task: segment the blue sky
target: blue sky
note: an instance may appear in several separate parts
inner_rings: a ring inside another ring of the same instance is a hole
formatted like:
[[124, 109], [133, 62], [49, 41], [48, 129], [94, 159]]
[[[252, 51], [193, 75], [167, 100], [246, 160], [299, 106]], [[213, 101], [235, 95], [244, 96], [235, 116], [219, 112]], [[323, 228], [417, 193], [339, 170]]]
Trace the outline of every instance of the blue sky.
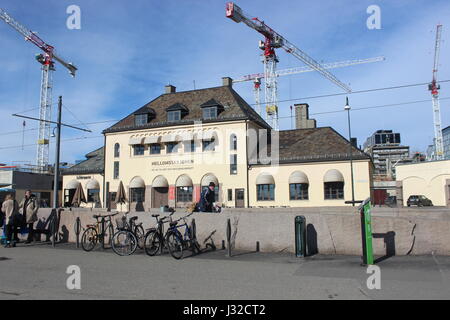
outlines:
[[[162, 93], [167, 83], [175, 85], [178, 91], [188, 90], [201, 88], [220, 85], [222, 76], [238, 77], [262, 71], [257, 44], [261, 36], [246, 26], [225, 18], [225, 0], [136, 0], [132, 1], [76, 0], [29, 0], [25, 1], [1, 0], [0, 7], [56, 48], [59, 55], [72, 62], [80, 69], [73, 80], [60, 65], [54, 75], [54, 103], [61, 94], [64, 100], [63, 122], [77, 124], [120, 119]], [[436, 23], [444, 23], [439, 80], [450, 79], [450, 23], [450, 2], [443, 0], [424, 1], [414, 0], [345, 0], [291, 1], [242, 0], [237, 3], [247, 12], [264, 20], [267, 24], [318, 61], [329, 62], [352, 59], [360, 59], [383, 55], [387, 61], [331, 70], [340, 80], [359, 90], [431, 81]], [[24, 149], [22, 151], [22, 120], [11, 116], [15, 112], [39, 107], [40, 66], [34, 59], [37, 49], [4, 23], [0, 21], [0, 116], [0, 162], [9, 164], [15, 161], [35, 162], [37, 123], [27, 120]], [[351, 107], [358, 108], [422, 100], [427, 102], [352, 112], [352, 133], [361, 145], [377, 129], [391, 129], [401, 133], [403, 143], [423, 152], [434, 136], [430, 94], [424, 86], [404, 89], [349, 95]], [[313, 114], [343, 109], [345, 96], [317, 99], [302, 99], [280, 103], [280, 129], [291, 129], [289, 105], [306, 101], [310, 106], [310, 112], [320, 126], [331, 126], [347, 137], [346, 113]], [[279, 100], [343, 92], [315, 72], [279, 78]], [[101, 131], [113, 122], [87, 125], [93, 133], [86, 133], [64, 128], [61, 139], [78, 139], [63, 141], [61, 160], [71, 162], [84, 158], [84, 154], [102, 145]], [[81, 30], [66, 29], [66, 8], [73, 3], [81, 8]], [[366, 8], [373, 3], [381, 8], [381, 30], [368, 30]], [[279, 69], [303, 65], [296, 58], [279, 49]], [[253, 103], [252, 83], [244, 83], [233, 86], [249, 103]], [[450, 125], [450, 99], [441, 101], [443, 127]], [[450, 83], [442, 83], [441, 98], [450, 97]], [[37, 116], [37, 109], [23, 114]]]

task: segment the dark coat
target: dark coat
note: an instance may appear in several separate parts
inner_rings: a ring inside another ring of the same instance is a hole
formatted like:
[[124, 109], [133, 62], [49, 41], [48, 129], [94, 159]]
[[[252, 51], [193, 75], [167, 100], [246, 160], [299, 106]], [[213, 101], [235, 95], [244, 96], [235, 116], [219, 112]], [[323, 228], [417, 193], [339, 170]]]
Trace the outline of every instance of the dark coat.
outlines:
[[208, 188], [204, 190], [203, 190], [200, 197], [200, 201], [199, 210], [202, 212], [212, 212], [213, 210], [213, 203], [215, 200], [215, 191]]

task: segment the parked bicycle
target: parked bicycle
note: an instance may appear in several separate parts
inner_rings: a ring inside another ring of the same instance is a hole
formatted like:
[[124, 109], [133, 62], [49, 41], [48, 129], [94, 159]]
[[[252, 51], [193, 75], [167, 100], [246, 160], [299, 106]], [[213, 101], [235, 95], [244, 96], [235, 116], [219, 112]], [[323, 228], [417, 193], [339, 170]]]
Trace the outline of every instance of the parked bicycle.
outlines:
[[142, 223], [136, 224], [137, 216], [131, 217], [128, 222], [127, 220], [128, 211], [122, 218], [116, 219], [117, 227], [117, 231], [114, 235], [111, 243], [113, 251], [117, 254], [123, 256], [130, 255], [134, 253], [138, 247], [140, 248], [144, 248], [144, 240], [145, 236], [143, 226], [142, 228]]
[[96, 246], [98, 242], [101, 242], [103, 249], [106, 249], [106, 245], [111, 243], [111, 240], [114, 233], [114, 228], [112, 222], [112, 217], [119, 213], [113, 213], [115, 214], [103, 215], [92, 215], [96, 219], [96, 223], [94, 224], [87, 225], [87, 227], [84, 231], [81, 240], [83, 250], [88, 251], [92, 251]]
[[165, 239], [167, 235], [167, 231], [164, 235], [164, 223], [168, 222], [172, 222], [172, 216], [175, 211], [173, 209], [169, 216], [165, 216], [159, 219], [160, 214], [151, 214], [156, 220], [157, 224], [156, 227], [148, 229], [144, 239], [144, 248], [147, 255], [152, 256], [156, 255], [158, 252], [163, 253], [164, 248], [167, 248]]
[[[170, 254], [176, 259], [181, 259], [183, 256], [183, 251], [190, 249], [194, 254], [201, 252], [200, 247], [196, 239], [195, 234], [195, 223], [189, 226], [186, 219], [194, 213], [191, 213], [187, 215], [182, 217], [175, 221], [169, 223], [170, 226], [165, 238]], [[184, 235], [182, 235], [179, 229], [184, 227]], [[178, 224], [179, 221], [183, 221], [183, 224], [179, 225]]]

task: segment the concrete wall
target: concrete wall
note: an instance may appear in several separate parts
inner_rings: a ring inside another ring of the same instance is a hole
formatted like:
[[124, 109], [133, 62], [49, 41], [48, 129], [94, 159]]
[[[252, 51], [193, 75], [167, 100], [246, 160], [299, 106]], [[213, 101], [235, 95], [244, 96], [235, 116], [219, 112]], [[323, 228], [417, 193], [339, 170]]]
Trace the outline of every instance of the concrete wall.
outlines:
[[[227, 219], [231, 219], [233, 248], [238, 250], [255, 251], [257, 240], [260, 244], [260, 250], [264, 252], [295, 252], [294, 218], [298, 215], [304, 215], [307, 223], [308, 243], [309, 253], [361, 255], [361, 238], [360, 219], [355, 208], [327, 208], [282, 209], [229, 209], [219, 214], [205, 213], [196, 213], [192, 216], [196, 221], [198, 241], [204, 246], [203, 240], [215, 231], [213, 239], [217, 247], [221, 246], [222, 240], [226, 240], [226, 231]], [[450, 210], [432, 210], [428, 212], [418, 210], [374, 208], [373, 213], [374, 252], [378, 256], [389, 254], [403, 255], [410, 254], [414, 255], [429, 254], [450, 255]], [[75, 209], [62, 212], [60, 224], [62, 234], [68, 234], [69, 241], [75, 241], [73, 224], [76, 218], [80, 216], [83, 226], [94, 221], [92, 215], [101, 211], [92, 211], [88, 209]], [[145, 228], [155, 225], [155, 220], [151, 216], [151, 212], [134, 212], [130, 215], [137, 215]], [[178, 217], [186, 213], [175, 213], [174, 218]]]

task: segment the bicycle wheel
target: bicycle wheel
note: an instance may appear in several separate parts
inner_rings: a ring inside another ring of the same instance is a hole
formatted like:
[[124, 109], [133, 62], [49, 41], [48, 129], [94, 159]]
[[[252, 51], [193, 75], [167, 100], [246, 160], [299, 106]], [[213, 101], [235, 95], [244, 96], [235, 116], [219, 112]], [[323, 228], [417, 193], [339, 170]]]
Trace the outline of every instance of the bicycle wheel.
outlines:
[[111, 244], [112, 244], [112, 248], [115, 253], [121, 256], [125, 256], [133, 254], [136, 251], [137, 247], [137, 241], [136, 237], [132, 232], [124, 230], [120, 230], [114, 234]]
[[145, 232], [143, 227], [141, 226], [143, 225], [136, 225], [134, 231], [134, 233], [137, 239], [137, 245], [139, 249], [144, 249], [145, 236]]
[[114, 233], [114, 229], [112, 223], [108, 223], [108, 224], [105, 228], [104, 236], [102, 240], [102, 244], [104, 250], [105, 249], [107, 248], [107, 245], [111, 245], [111, 243]]
[[93, 250], [95, 247], [97, 243], [98, 239], [98, 235], [96, 229], [93, 227], [88, 227], [83, 233], [81, 241], [82, 246], [83, 250], [88, 252]]
[[160, 249], [162, 243], [161, 238], [158, 231], [156, 230], [151, 230], [145, 235], [144, 242], [144, 248], [147, 255], [152, 256], [156, 255]]
[[174, 232], [172, 231], [167, 234], [166, 242], [170, 253], [175, 259], [181, 259], [183, 256], [183, 242], [181, 236], [178, 232]]

